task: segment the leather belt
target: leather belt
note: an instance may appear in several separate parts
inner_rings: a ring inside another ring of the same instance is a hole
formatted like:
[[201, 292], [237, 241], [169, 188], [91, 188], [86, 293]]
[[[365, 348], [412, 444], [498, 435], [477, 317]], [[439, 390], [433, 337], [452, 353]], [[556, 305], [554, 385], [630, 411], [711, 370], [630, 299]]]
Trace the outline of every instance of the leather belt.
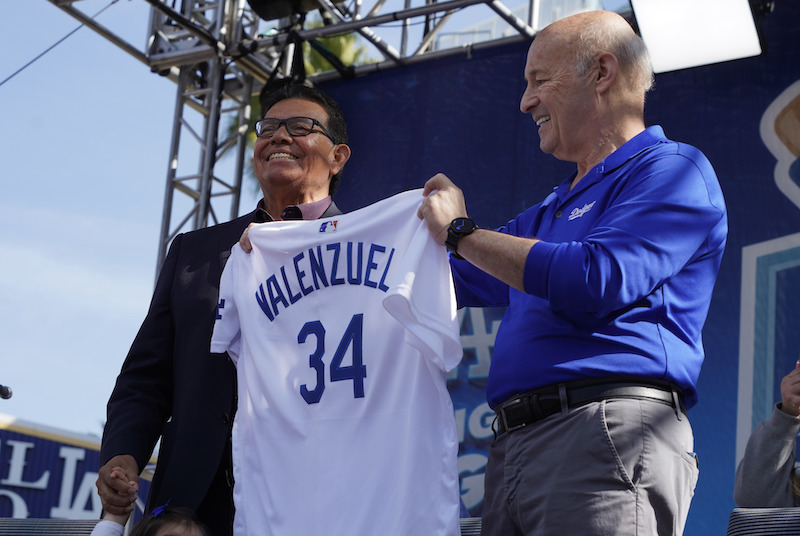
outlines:
[[570, 409], [605, 399], [632, 399], [647, 400], [665, 404], [684, 412], [683, 396], [679, 388], [671, 384], [648, 383], [637, 381], [608, 381], [589, 383], [579, 381], [564, 383], [549, 387], [532, 391], [516, 396], [501, 404], [496, 409], [496, 436], [513, 431], [546, 418], [565, 409]]

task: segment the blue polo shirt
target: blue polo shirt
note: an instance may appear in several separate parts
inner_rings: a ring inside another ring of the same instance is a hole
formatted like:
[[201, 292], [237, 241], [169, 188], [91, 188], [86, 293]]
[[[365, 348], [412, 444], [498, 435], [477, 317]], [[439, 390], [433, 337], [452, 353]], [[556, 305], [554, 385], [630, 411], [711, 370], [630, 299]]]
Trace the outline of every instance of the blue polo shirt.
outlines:
[[487, 399], [492, 407], [519, 393], [567, 381], [608, 376], [628, 376], [674, 382], [683, 389], [687, 409], [698, 401], [695, 386], [704, 356], [701, 333], [706, 318], [727, 235], [727, 218], [724, 200], [715, 172], [705, 156], [692, 146], [667, 140], [660, 126], [653, 126], [636, 136], [592, 169], [571, 192], [569, 187], [574, 175], [559, 185], [545, 200], [509, 221], [499, 232], [542, 240], [531, 248], [525, 266], [523, 294], [463, 261], [451, 260], [459, 306], [504, 306], [508, 307], [497, 334], [487, 386]]

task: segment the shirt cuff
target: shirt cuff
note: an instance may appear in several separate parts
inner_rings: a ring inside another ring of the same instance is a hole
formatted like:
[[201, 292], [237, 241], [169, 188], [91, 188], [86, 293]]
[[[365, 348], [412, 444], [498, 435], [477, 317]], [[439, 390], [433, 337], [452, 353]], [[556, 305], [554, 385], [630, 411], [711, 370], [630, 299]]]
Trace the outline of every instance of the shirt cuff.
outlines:
[[548, 293], [549, 269], [557, 244], [547, 242], [539, 241], [532, 246], [529, 252], [526, 260], [523, 278], [523, 285], [526, 293], [548, 300]]

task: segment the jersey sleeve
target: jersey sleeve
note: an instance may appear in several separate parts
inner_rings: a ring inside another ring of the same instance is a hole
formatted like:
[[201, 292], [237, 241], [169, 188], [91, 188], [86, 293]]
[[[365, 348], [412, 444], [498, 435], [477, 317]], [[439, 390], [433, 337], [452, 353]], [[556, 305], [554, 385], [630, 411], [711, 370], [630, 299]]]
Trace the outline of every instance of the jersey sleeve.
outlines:
[[397, 283], [392, 285], [383, 302], [385, 309], [407, 329], [410, 343], [426, 355], [433, 355], [439, 368], [449, 371], [457, 366], [462, 357], [453, 281], [447, 256], [444, 248], [435, 242], [424, 221], [418, 220], [418, 224], [393, 281]]
[[235, 299], [235, 273], [239, 258], [244, 253], [237, 244], [232, 248], [231, 255], [223, 271], [220, 281], [220, 289], [216, 317], [213, 330], [210, 349], [212, 353], [228, 353], [235, 364], [238, 360], [241, 350], [241, 331], [238, 312]]

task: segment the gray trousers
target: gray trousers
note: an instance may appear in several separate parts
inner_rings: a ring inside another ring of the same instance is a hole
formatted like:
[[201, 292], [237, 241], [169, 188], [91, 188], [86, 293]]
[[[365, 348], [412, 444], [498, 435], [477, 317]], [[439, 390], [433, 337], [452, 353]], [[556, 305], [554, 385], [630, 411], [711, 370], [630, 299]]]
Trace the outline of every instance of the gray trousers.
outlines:
[[485, 493], [481, 536], [598, 536], [615, 535], [662, 536], [682, 534], [698, 476], [698, 468], [691, 426], [686, 415], [658, 402], [626, 399], [612, 399], [587, 404], [549, 417], [520, 429], [500, 435], [491, 446], [485, 476]]

